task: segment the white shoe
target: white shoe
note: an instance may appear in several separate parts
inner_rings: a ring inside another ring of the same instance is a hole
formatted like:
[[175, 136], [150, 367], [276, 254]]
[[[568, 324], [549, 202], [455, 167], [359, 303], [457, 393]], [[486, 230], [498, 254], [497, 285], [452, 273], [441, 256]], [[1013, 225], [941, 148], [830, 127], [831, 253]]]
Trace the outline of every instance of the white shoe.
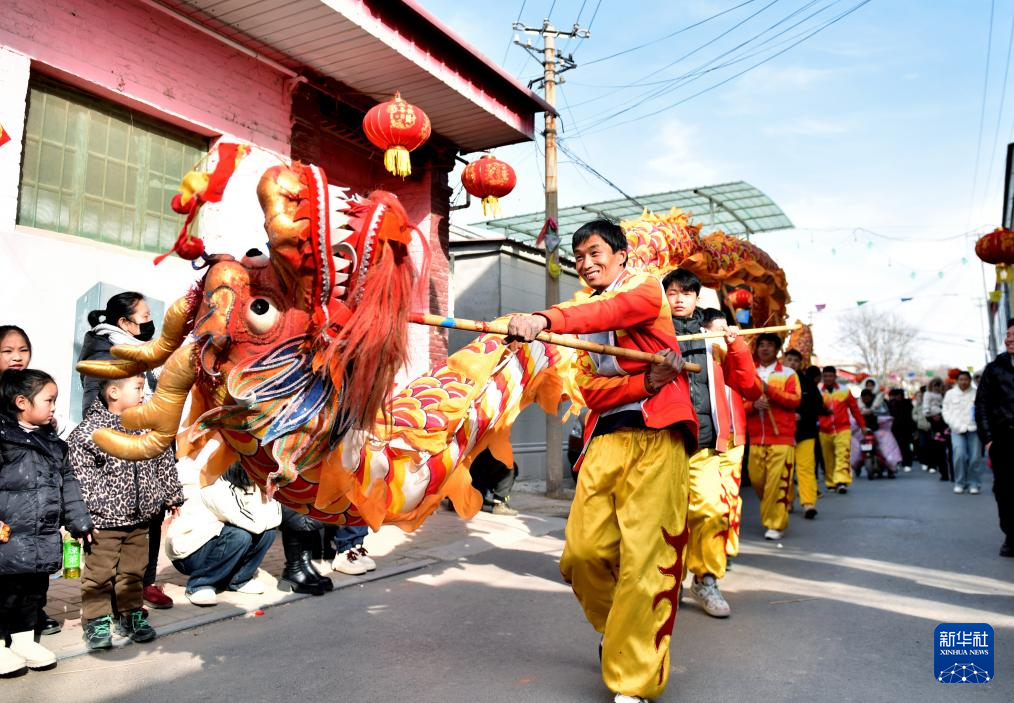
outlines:
[[326, 559], [322, 559], [318, 560], [312, 560], [312, 565], [321, 576], [326, 575], [332, 571], [332, 565], [330, 560]]
[[0, 678], [14, 678], [26, 674], [28, 669], [25, 659], [7, 647], [2, 645], [2, 641], [0, 641]]
[[217, 605], [217, 595], [215, 589], [210, 587], [203, 587], [193, 592], [187, 592], [186, 596], [192, 604], [202, 607], [208, 607]]
[[356, 550], [359, 561], [366, 567], [367, 571], [373, 571], [377, 568], [377, 564], [373, 559], [369, 557], [368, 552], [364, 546], [360, 545]]
[[910, 466], [904, 466], [903, 468], [903, 472], [907, 473], [912, 471], [912, 467]]
[[953, 489], [953, 493], [958, 494], [962, 494], [966, 491], [964, 487], [959, 485], [955, 485]]
[[969, 489], [968, 493], [971, 495], [977, 495], [981, 492], [978, 486], [973, 486]]
[[614, 703], [649, 703], [647, 699], [642, 697], [623, 695], [625, 694], [616, 694], [614, 698]]
[[928, 471], [928, 473], [933, 474], [937, 473], [936, 469], [934, 468], [929, 468]]
[[765, 540], [774, 541], [780, 540], [783, 536], [783, 531], [772, 529], [767, 529], [764, 535]]
[[689, 593], [708, 615], [718, 618], [724, 618], [730, 615], [730, 607], [718, 587], [716, 579], [711, 575], [705, 575], [700, 581], [694, 580]]
[[23, 659], [29, 669], [38, 671], [51, 669], [56, 666], [56, 658], [53, 652], [34, 641], [34, 631], [30, 630], [23, 632], [11, 634], [11, 643], [10, 650], [17, 656]]
[[255, 578], [251, 579], [234, 590], [234, 592], [251, 595], [261, 595], [265, 593], [265, 587], [260, 581]]
[[368, 569], [359, 556], [357, 548], [350, 548], [350, 549], [337, 555], [332, 564], [333, 570], [342, 573], [350, 575], [362, 575], [367, 573]]

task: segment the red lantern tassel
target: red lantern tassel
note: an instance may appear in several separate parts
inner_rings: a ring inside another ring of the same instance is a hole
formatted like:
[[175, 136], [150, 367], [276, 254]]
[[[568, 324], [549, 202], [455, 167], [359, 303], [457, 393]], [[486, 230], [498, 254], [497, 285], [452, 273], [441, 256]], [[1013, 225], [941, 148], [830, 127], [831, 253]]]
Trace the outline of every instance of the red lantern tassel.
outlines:
[[386, 150], [384, 156], [384, 162], [386, 170], [395, 175], [403, 178], [407, 176], [411, 175], [411, 170], [410, 153], [404, 146], [395, 146]]

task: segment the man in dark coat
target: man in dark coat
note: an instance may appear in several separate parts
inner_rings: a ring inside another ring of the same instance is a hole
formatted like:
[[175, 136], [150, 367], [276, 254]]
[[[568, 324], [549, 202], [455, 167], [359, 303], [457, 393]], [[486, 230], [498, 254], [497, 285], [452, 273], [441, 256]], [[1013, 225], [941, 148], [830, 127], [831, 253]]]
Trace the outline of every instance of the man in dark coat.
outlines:
[[1014, 557], [1014, 317], [1008, 321], [1005, 342], [1006, 351], [998, 355], [995, 360], [988, 364], [983, 372], [975, 399], [975, 419], [978, 433], [990, 462], [994, 477], [994, 494], [998, 507], [1000, 527], [1006, 537], [1000, 551], [1000, 556]]

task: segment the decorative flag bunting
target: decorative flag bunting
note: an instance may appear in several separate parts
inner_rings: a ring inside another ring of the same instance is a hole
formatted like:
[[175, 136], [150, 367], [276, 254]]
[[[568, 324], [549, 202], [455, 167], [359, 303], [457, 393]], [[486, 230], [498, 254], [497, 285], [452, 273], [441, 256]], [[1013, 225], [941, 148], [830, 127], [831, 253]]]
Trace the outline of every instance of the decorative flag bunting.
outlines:
[[0, 125], [0, 146], [2, 146], [11, 140], [9, 133], [4, 129], [2, 125]]

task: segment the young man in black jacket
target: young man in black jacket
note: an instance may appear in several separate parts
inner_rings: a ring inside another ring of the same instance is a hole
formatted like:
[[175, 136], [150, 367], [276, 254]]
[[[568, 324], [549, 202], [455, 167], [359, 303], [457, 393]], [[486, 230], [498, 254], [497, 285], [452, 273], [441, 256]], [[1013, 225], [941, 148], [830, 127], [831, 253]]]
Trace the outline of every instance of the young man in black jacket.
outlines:
[[1000, 551], [1000, 556], [1014, 557], [1014, 317], [1008, 321], [1005, 342], [1006, 352], [998, 355], [995, 360], [988, 364], [983, 372], [975, 399], [975, 415], [977, 430], [986, 452], [994, 475], [994, 494], [998, 507], [1000, 526], [1006, 537]]
[[822, 396], [816, 383], [808, 373], [804, 373], [802, 353], [795, 349], [790, 349], [784, 356], [784, 364], [796, 371], [800, 381], [801, 401], [796, 411], [797, 422], [796, 430], [795, 468], [799, 489], [800, 502], [804, 512], [804, 518], [812, 520], [817, 516], [816, 504], [818, 493], [816, 471], [816, 441], [818, 437], [818, 417], [826, 413]]

